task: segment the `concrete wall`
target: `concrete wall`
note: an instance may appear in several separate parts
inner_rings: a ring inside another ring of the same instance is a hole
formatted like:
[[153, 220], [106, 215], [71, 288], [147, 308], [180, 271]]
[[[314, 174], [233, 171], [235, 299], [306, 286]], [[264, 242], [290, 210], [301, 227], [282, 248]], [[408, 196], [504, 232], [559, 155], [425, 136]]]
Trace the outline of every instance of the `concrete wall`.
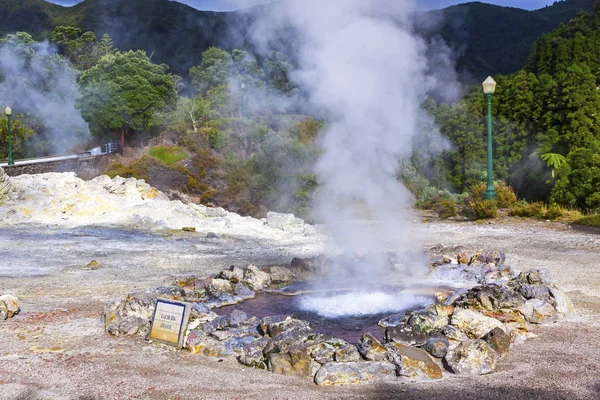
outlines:
[[92, 156], [88, 157], [83, 157], [75, 159], [49, 162], [37, 164], [21, 165], [5, 166], [3, 168], [7, 175], [12, 176], [16, 176], [24, 174], [38, 174], [50, 172], [75, 172], [77, 176], [83, 179], [92, 179], [100, 174], [102, 164], [104, 164], [106, 160], [102, 160], [107, 156]]

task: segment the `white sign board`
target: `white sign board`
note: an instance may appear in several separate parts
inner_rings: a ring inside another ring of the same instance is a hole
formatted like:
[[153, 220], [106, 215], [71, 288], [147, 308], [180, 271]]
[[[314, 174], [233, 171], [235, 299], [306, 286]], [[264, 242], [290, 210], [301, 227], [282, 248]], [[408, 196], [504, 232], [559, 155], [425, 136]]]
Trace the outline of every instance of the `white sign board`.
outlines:
[[183, 341], [185, 334], [185, 330], [188, 324], [191, 307], [190, 303], [161, 299], [157, 299], [154, 313], [152, 321], [151, 330], [148, 338], [154, 340], [166, 343], [180, 348], [184, 345]]

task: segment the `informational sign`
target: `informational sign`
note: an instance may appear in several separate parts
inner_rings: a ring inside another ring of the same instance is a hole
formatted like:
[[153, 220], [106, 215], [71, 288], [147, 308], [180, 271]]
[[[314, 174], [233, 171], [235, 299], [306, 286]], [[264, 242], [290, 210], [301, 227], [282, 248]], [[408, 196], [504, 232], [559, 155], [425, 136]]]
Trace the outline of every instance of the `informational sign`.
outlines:
[[155, 340], [181, 348], [184, 344], [183, 342], [186, 328], [188, 323], [191, 309], [191, 304], [184, 302], [180, 302], [163, 299], [157, 299], [150, 332], [148, 339]]

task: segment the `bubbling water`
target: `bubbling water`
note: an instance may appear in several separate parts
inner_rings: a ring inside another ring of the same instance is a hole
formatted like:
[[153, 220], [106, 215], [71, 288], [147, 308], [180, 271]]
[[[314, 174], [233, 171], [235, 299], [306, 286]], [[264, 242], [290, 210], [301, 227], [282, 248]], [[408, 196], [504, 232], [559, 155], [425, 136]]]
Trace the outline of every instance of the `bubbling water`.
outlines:
[[326, 318], [337, 318], [355, 316], [374, 315], [386, 313], [396, 313], [419, 308], [423, 308], [435, 302], [431, 297], [419, 296], [412, 293], [404, 292], [398, 292], [394, 293], [377, 290], [370, 291], [353, 291], [349, 292], [323, 295], [312, 294], [309, 296], [301, 296], [297, 299], [299, 308], [305, 311], [312, 312]]

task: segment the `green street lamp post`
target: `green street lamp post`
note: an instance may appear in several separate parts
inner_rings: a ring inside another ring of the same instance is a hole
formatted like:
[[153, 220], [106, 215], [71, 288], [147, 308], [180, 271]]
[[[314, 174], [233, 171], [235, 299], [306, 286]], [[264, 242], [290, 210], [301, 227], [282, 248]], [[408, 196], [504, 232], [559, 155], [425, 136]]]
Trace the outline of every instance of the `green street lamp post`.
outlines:
[[487, 138], [487, 187], [484, 196], [484, 200], [492, 200], [496, 199], [496, 193], [494, 188], [493, 179], [492, 154], [492, 117], [491, 108], [492, 96], [495, 91], [496, 83], [490, 75], [483, 83], [483, 91], [487, 101], [487, 123], [488, 127]]
[[11, 129], [11, 117], [12, 111], [10, 107], [6, 107], [5, 112], [5, 113], [7, 117], [7, 125], [8, 147], [8, 165], [14, 165], [14, 162], [12, 152], [11, 132], [10, 127]]

